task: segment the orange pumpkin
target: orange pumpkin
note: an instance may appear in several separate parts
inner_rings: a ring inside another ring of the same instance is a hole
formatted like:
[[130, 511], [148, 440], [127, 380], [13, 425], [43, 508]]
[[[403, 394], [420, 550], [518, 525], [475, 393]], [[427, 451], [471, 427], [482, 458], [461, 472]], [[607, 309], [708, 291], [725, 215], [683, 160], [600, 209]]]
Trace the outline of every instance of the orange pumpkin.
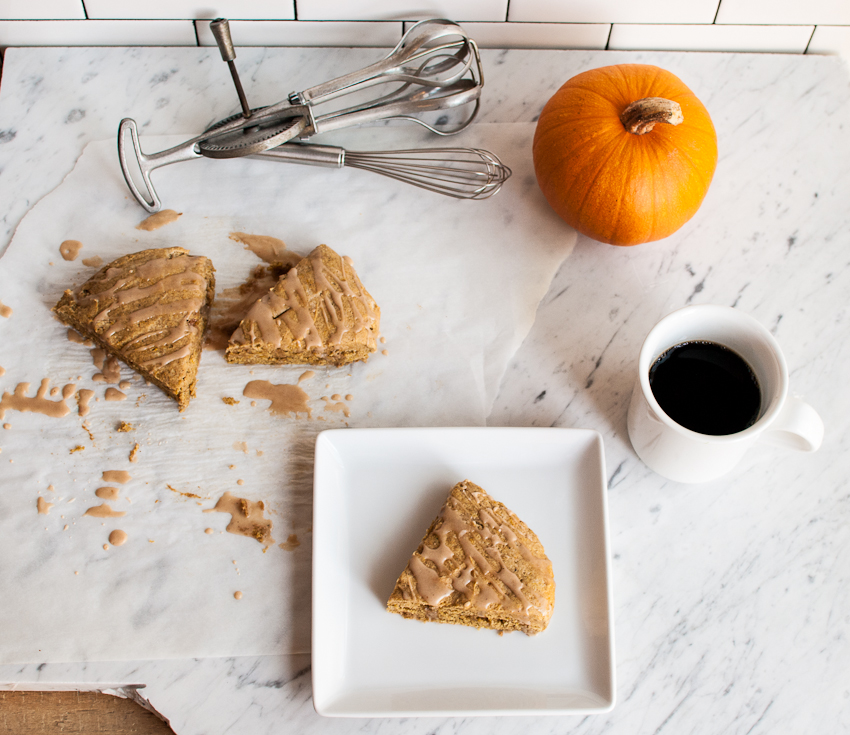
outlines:
[[600, 68], [581, 73], [564, 84], [546, 104], [540, 116], [533, 141], [533, 159], [539, 187], [555, 211], [572, 227], [595, 240], [616, 245], [633, 245], [665, 238], [677, 230], [696, 213], [710, 185], [717, 163], [717, 137], [707, 110], [692, 92], [673, 74], [651, 65], [628, 64]]

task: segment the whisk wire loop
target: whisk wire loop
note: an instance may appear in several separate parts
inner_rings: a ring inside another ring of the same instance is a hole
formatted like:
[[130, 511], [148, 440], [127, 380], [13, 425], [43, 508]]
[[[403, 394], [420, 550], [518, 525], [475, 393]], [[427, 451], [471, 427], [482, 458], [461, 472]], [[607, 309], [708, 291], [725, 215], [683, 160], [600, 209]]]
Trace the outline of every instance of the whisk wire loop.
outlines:
[[460, 199], [485, 199], [496, 193], [511, 175], [511, 170], [489, 151], [475, 148], [434, 148], [366, 151], [350, 151], [334, 146], [311, 144], [295, 144], [289, 143], [261, 153], [257, 157], [295, 163], [339, 168], [343, 166], [365, 170], [427, 190]]

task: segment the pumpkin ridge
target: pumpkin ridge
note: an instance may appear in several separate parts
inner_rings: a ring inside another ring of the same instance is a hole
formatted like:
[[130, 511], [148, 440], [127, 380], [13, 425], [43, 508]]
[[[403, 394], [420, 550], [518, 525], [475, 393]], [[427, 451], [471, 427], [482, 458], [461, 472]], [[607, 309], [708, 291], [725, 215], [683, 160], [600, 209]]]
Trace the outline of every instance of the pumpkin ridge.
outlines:
[[[604, 131], [597, 134], [595, 138], [593, 139], [598, 148], [603, 150], [609, 146], [619, 144], [622, 140], [618, 130], [615, 134], [607, 135]], [[564, 151], [567, 156], [575, 156], [576, 152], [583, 148], [586, 148], [586, 141], [575, 145], [569, 149]]]
[[[655, 73], [650, 81], [649, 79], [647, 86], [649, 90], [654, 89], [657, 83], [660, 86], [670, 86], [666, 84], [669, 78], [669, 73], [659, 67], [653, 66]], [[675, 94], [675, 90], [670, 90], [653, 95], [670, 99], [669, 95], [672, 93]]]
[[617, 106], [611, 99], [597, 90], [578, 84], [569, 86], [569, 91], [578, 90], [588, 93], [603, 100], [610, 107], [615, 110]]
[[[648, 83], [645, 78], [646, 72], [650, 69], [655, 69], [657, 74], [658, 68], [651, 65], [628, 64], [626, 65], [619, 65], [614, 67], [620, 75], [621, 83], [625, 91], [625, 96], [631, 100], [627, 105], [643, 97], [650, 96], [659, 96], [651, 92], [654, 79]], [[628, 68], [629, 74], [625, 73]]]
[[[625, 223], [620, 213], [628, 202], [629, 210], [633, 209], [633, 202], [637, 199], [645, 199], [647, 190], [652, 192], [654, 205], [655, 172], [649, 161], [656, 154], [655, 147], [648, 144], [642, 137], [627, 135], [630, 144], [627, 148], [629, 155], [628, 160], [620, 162], [629, 171], [638, 171], [642, 173], [635, 182], [631, 176], [623, 177], [617, 199], [617, 229], [608, 237], [609, 241], [630, 245], [652, 238], [656, 224], [655, 212], [652, 212], [648, 223], [645, 213], [629, 211]], [[646, 233], [639, 237], [635, 235], [641, 229]], [[640, 179], [650, 178], [649, 185]], [[618, 235], [619, 230], [623, 233]]]
[[[680, 135], [687, 133], [689, 134], [686, 140], [687, 150], [704, 154], [705, 152], [713, 149], [714, 154], [716, 155], [716, 139], [714, 130], [712, 130], [693, 125], [679, 132]], [[693, 140], [698, 137], [700, 140]]]
[[681, 105], [685, 99], [698, 101], [694, 94], [686, 87], [680, 79], [667, 70], [651, 65], [646, 65], [656, 71], [647, 85], [647, 90], [654, 96], [666, 98], [677, 102]]
[[[587, 144], [583, 143], [578, 143], [568, 149], [561, 147], [557, 148], [558, 154], [557, 159], [551, 158], [545, 162], [551, 167], [558, 166], [564, 163], [575, 159], [578, 153]], [[602, 140], [599, 148], [606, 148], [610, 146], [618, 144], [620, 137], [619, 130], [617, 132], [607, 136], [603, 133], [599, 134], [598, 138]], [[550, 130], [545, 133], [547, 137], [551, 135], [556, 140], [560, 138], [559, 129], [566, 126], [572, 127], [576, 122], [571, 120], [564, 122], [557, 126], [553, 126]], [[542, 138], [541, 141], [537, 141], [538, 145], [546, 145], [548, 141]]]
[[699, 199], [700, 203], [703, 200], [707, 193], [708, 186], [713, 178], [714, 171], [710, 172], [706, 178], [705, 172], [701, 169], [692, 161], [690, 157], [683, 157], [683, 159], [694, 173], [694, 174], [705, 187], [706, 191]]
[[[716, 145], [712, 136], [704, 129], [692, 125], [688, 130], [691, 134], [684, 145], [677, 139], [669, 141], [680, 153], [677, 157], [678, 162], [684, 161], [698, 176], [699, 180], [705, 184], [706, 190], [712, 179], [717, 159]], [[694, 159], [694, 154], [701, 156], [706, 156], [709, 148], [714, 149], [711, 151], [714, 165], [706, 176], [706, 170], [697, 165]], [[703, 139], [700, 145], [695, 145], [692, 139], [695, 135]], [[682, 151], [686, 151], [689, 155], [681, 155]]]
[[653, 205], [651, 209], [650, 233], [653, 234], [658, 231], [658, 211], [662, 208], [666, 210], [668, 205], [666, 194], [666, 190], [662, 191], [661, 187], [657, 183], [658, 178], [656, 173], [663, 164], [660, 154], [660, 150], [656, 145], [648, 149], [654, 159], [653, 164], [646, 166], [647, 175], [650, 179], [650, 188], [653, 193]]
[[610, 215], [610, 219], [612, 223], [612, 227], [610, 233], [607, 238], [609, 241], [613, 241], [621, 225], [621, 212], [623, 208], [625, 198], [622, 195], [615, 198], [616, 208]]
[[[594, 174], [587, 182], [584, 194], [576, 210], [580, 220], [583, 214], [584, 206], [590, 196], [594, 193], [594, 189], [601, 174], [611, 159], [616, 154], [620, 153], [625, 147], [625, 139], [621, 139], [612, 142], [611, 150], [599, 164]], [[618, 203], [622, 197], [617, 197]], [[611, 228], [616, 230], [616, 224]]]

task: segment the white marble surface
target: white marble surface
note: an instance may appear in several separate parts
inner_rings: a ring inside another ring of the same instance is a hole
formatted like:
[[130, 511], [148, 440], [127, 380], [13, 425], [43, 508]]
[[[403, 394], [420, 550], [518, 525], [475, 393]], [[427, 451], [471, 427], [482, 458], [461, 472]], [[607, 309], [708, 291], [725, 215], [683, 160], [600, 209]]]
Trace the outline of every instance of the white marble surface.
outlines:
[[[0, 668], [5, 686], [114, 688], [145, 684], [138, 692], [169, 720], [178, 735], [247, 732], [558, 733], [717, 733], [840, 732], [850, 728], [850, 505], [847, 487], [850, 391], [847, 387], [850, 202], [850, 80], [840, 59], [773, 55], [518, 51], [483, 53], [487, 81], [483, 121], [532, 121], [554, 88], [580, 70], [623, 61], [655, 62], [679, 75], [706, 103], [719, 133], [720, 159], [714, 182], [700, 213], [678, 233], [662, 242], [623, 250], [580, 239], [540, 307], [533, 329], [508, 367], [489, 424], [576, 426], [597, 429], [604, 437], [608, 467], [617, 653], [617, 705], [611, 713], [592, 717], [414, 720], [325, 720], [313, 713], [307, 656], [9, 666]], [[816, 455], [787, 454], [759, 446], [727, 479], [691, 488], [666, 482], [644, 467], [630, 448], [624, 426], [639, 346], [649, 328], [664, 314], [687, 303], [731, 304], [768, 324], [786, 353], [793, 389], [818, 409], [828, 430], [824, 445]], [[233, 96], [214, 50], [183, 49], [9, 50], [0, 91], [0, 184], [5, 204], [3, 244], [26, 211], [69, 172], [85, 141], [111, 136], [121, 116], [134, 114], [150, 133], [192, 132], [234, 110]], [[336, 64], [350, 68], [375, 57], [364, 51], [282, 51], [240, 50], [246, 77], [266, 101], [332, 74]]]

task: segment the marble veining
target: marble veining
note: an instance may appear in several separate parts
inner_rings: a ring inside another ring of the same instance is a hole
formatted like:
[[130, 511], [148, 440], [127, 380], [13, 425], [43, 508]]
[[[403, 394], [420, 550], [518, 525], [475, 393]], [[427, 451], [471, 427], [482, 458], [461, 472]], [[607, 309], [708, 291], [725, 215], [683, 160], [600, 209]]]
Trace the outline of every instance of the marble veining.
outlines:
[[[0, 667], [3, 686], [119, 688], [131, 685], [183, 735], [206, 733], [348, 732], [445, 733], [713, 733], [840, 732], [850, 730], [850, 640], [850, 496], [847, 483], [850, 417], [846, 371], [850, 350], [848, 315], [850, 202], [850, 82], [845, 64], [835, 58], [744, 54], [624, 52], [483, 51], [487, 83], [482, 121], [532, 122], [549, 95], [566, 79], [584, 69], [619, 62], [655, 63], [677, 73], [706, 103], [718, 130], [721, 162], [701, 212], [678, 233], [659, 243], [620, 250], [581, 238], [541, 304], [532, 331], [511, 361], [490, 417], [490, 425], [585, 427], [598, 430], [604, 438], [608, 471], [618, 689], [615, 710], [595, 717], [356, 720], [319, 719], [310, 705], [309, 659], [306, 655], [74, 664], [32, 664]], [[787, 453], [758, 445], [729, 477], [692, 488], [665, 481], [642, 465], [628, 443], [625, 420], [639, 346], [648, 329], [664, 314], [688, 303], [724, 303], [751, 314], [772, 330], [786, 354], [793, 390], [820, 411], [827, 429], [825, 444], [815, 456]], [[236, 110], [236, 101], [215, 49], [11, 49], [6, 56], [0, 100], [0, 184], [6, 194], [0, 241], [3, 248], [25, 212], [68, 173], [86, 141], [112, 136], [122, 115], [134, 115], [147, 133], [191, 133]], [[250, 95], [264, 103], [376, 57], [367, 50], [244, 49], [238, 59]]]

